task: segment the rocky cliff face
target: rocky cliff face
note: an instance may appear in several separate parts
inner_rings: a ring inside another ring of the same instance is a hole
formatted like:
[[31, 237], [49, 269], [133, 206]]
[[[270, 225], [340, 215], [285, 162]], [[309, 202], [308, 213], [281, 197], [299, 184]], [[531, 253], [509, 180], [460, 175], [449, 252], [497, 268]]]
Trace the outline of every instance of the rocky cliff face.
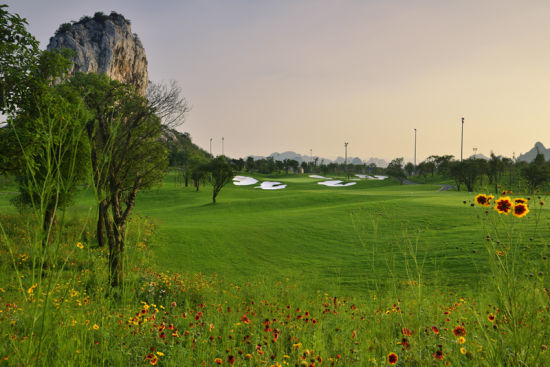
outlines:
[[137, 35], [131, 32], [130, 22], [119, 14], [113, 12], [108, 16], [98, 12], [92, 17], [83, 17], [80, 21], [62, 24], [56, 32], [55, 36], [51, 38], [47, 48], [49, 50], [67, 48], [77, 51], [74, 60], [74, 65], [70, 73], [77, 71], [88, 72], [105, 73], [111, 78], [126, 84], [132, 84], [141, 95], [145, 95], [148, 81], [147, 61], [144, 48]]

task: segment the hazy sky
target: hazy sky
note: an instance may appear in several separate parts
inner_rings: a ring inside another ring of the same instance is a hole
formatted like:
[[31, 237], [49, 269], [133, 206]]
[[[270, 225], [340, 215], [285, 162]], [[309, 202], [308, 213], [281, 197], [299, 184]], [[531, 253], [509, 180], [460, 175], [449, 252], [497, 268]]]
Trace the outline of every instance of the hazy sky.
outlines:
[[181, 130], [189, 132], [195, 143], [208, 150], [209, 139], [213, 137], [213, 154], [221, 153], [221, 137], [225, 137], [225, 153], [230, 156], [265, 155], [289, 150], [331, 158], [344, 155], [344, 142], [349, 142], [348, 155], [366, 159], [373, 156], [389, 159], [401, 156], [412, 160], [414, 148], [414, 127], [417, 131], [417, 161], [431, 154], [460, 154], [460, 118], [464, 115], [464, 156], [470, 156], [474, 147], [487, 156], [491, 150], [509, 156], [528, 151], [537, 140], [550, 145], [550, 0], [443, 1], [385, 0], [181, 0], [177, 1], [113, 0], [78, 1], [74, 0], [10, 0], [8, 10], [27, 18], [30, 30], [45, 47], [59, 24], [101, 11], [108, 13], [113, 9], [132, 21], [132, 29], [142, 40], [148, 58], [150, 79], [157, 82], [173, 79], [178, 81], [193, 108]]

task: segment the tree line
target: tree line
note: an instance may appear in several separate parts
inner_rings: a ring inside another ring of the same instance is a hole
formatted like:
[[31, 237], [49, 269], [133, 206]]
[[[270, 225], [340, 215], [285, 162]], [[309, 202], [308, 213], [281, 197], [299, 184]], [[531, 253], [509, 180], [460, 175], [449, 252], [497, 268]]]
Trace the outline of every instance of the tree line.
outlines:
[[464, 188], [469, 192], [473, 192], [477, 188], [486, 188], [495, 192], [501, 192], [503, 187], [509, 190], [532, 193], [542, 190], [547, 189], [550, 179], [550, 162], [546, 161], [544, 155], [539, 152], [533, 162], [516, 161], [510, 158], [495, 155], [492, 151], [489, 160], [472, 157], [461, 161], [456, 159], [451, 155], [438, 156], [433, 154], [415, 167], [412, 163], [403, 164], [403, 158], [397, 158], [391, 161], [386, 169], [386, 173], [403, 183], [406, 178], [411, 176], [420, 177], [426, 182], [428, 178], [435, 175], [452, 180], [459, 192]]

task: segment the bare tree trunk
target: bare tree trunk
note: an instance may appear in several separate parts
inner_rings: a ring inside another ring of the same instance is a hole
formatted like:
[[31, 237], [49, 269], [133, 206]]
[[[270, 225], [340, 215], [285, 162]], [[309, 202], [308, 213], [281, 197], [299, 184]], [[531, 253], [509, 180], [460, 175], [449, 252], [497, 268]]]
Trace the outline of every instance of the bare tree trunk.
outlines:
[[108, 211], [108, 204], [106, 198], [105, 200], [100, 201], [98, 211], [99, 212], [97, 224], [96, 236], [98, 243], [98, 247], [104, 247], [105, 245], [106, 218], [108, 214], [107, 209]]
[[112, 224], [113, 234], [112, 239], [113, 243], [110, 243], [109, 259], [110, 273], [110, 283], [111, 287], [117, 287], [122, 284], [123, 280], [123, 261], [124, 239], [124, 228], [120, 227], [113, 222]]
[[112, 287], [117, 287], [122, 284], [124, 276], [123, 262], [125, 227], [128, 218], [131, 211], [135, 205], [135, 199], [141, 183], [141, 178], [136, 178], [133, 189], [125, 201], [125, 208], [123, 208], [123, 200], [121, 192], [115, 192], [111, 197], [111, 210], [113, 217], [108, 226], [109, 248], [109, 257], [110, 283]]
[[44, 216], [43, 229], [44, 237], [42, 243], [44, 247], [48, 245], [47, 241], [50, 230], [56, 224], [55, 207], [49, 205], [46, 209]]

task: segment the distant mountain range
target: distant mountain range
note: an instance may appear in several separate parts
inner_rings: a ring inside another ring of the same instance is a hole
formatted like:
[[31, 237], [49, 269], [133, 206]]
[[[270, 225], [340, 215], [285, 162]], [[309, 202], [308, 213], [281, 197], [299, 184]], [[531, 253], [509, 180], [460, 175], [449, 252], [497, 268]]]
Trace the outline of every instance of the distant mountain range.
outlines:
[[545, 147], [541, 142], [537, 142], [533, 148], [527, 152], [523, 154], [520, 154], [517, 159], [519, 161], [524, 161], [529, 162], [533, 161], [537, 154], [539, 153], [543, 154], [546, 160], [550, 160], [550, 149], [545, 148]]
[[[530, 162], [535, 158], [538, 152], [544, 155], [546, 160], [550, 160], [550, 148], [547, 149], [541, 142], [537, 142], [532, 149], [525, 153], [518, 156], [517, 160]], [[269, 155], [268, 157], [273, 157], [274, 160], [283, 161], [286, 159], [297, 160], [299, 163], [312, 161], [312, 156], [306, 155], [302, 155], [292, 151], [285, 151], [287, 152], [280, 153], [276, 152]], [[357, 157], [348, 157], [348, 162], [355, 165], [366, 164], [368, 165], [373, 163], [378, 167], [387, 167], [388, 162], [381, 158], [372, 157], [366, 160], [363, 160]], [[319, 157], [318, 164], [336, 163], [340, 164], [344, 163], [344, 157], [338, 157], [333, 160], [326, 158]], [[489, 160], [490, 158], [480, 153], [474, 156], [478, 159], [482, 159]], [[251, 156], [255, 160], [267, 158], [264, 156]], [[468, 158], [473, 158], [473, 155]]]
[[[550, 160], [550, 148], [546, 148], [541, 142], [537, 142], [532, 149], [525, 153], [521, 154], [517, 157], [517, 161], [521, 161], [530, 162], [534, 160], [536, 156], [539, 152], [544, 155], [545, 159], [548, 161]], [[479, 159], [490, 160], [490, 158], [482, 154], [475, 154], [475, 158]], [[467, 158], [474, 158], [474, 155], [472, 155]], [[504, 156], [498, 155], [499, 158], [503, 158]]]
[[[302, 155], [292, 151], [289, 151], [281, 153], [276, 152], [269, 155], [268, 157], [273, 157], [274, 160], [279, 161], [283, 161], [286, 159], [295, 160], [300, 163], [305, 162], [310, 162], [316, 158], [314, 155], [313, 159], [310, 155]], [[372, 157], [365, 161], [357, 157], [348, 157], [348, 163], [356, 165], [365, 164], [370, 165], [368, 164], [374, 163], [378, 167], [387, 167], [388, 163], [384, 159]], [[344, 163], [344, 157], [338, 157], [334, 160], [326, 158], [318, 157], [318, 164], [325, 163], [323, 164], [334, 163]], [[267, 157], [261, 156], [256, 156], [252, 155], [253, 160], [263, 159]]]

